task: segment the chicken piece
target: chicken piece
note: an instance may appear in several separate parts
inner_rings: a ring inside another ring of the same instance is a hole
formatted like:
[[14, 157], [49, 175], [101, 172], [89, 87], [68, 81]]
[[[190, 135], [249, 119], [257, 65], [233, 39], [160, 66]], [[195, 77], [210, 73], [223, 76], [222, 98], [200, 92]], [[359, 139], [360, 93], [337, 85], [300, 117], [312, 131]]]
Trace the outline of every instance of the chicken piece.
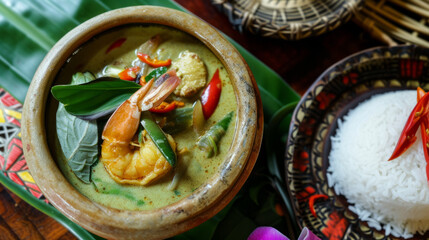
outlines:
[[181, 82], [174, 92], [177, 96], [186, 97], [190, 97], [194, 95], [206, 85], [207, 73], [206, 67], [203, 62], [197, 54], [186, 50], [180, 54], [179, 59], [173, 62], [172, 68], [176, 69], [177, 74], [182, 80]]

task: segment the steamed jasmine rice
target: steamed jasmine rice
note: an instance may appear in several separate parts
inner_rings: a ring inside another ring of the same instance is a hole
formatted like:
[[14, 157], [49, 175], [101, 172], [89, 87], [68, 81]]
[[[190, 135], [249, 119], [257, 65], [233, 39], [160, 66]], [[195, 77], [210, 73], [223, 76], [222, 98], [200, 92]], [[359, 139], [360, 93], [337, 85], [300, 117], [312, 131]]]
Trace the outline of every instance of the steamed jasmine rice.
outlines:
[[379, 230], [384, 229], [386, 235], [409, 238], [416, 233], [423, 233], [429, 229], [429, 189], [426, 174], [426, 164], [421, 142], [420, 129], [416, 135], [418, 139], [404, 154], [392, 161], [388, 161], [395, 147], [405, 123], [416, 102], [416, 91], [398, 91], [376, 95], [360, 104], [354, 109], [348, 112], [344, 119], [338, 121], [338, 128], [335, 136], [331, 137], [331, 151], [329, 156], [328, 181], [329, 186], [334, 188], [335, 192], [345, 196], [350, 204], [349, 209], [357, 214], [360, 219], [367, 222], [369, 226]]

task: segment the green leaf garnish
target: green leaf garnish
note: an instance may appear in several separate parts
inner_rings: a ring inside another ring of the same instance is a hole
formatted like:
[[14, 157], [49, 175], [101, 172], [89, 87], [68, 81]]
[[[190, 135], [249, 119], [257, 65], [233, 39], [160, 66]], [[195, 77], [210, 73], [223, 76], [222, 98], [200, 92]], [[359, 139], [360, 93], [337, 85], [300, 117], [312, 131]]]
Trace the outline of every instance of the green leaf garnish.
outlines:
[[[70, 168], [79, 179], [86, 183], [90, 183], [91, 168], [98, 158], [98, 129], [96, 121], [88, 121], [82, 120], [68, 113], [65, 109], [64, 105], [60, 103], [56, 114], [57, 132], [58, 138], [65, 157]], [[86, 83], [94, 79], [94, 76], [90, 73], [76, 73], [72, 79], [72, 84]]]
[[147, 82], [151, 80], [153, 78], [157, 79], [158, 78], [162, 75], [168, 71], [167, 67], [160, 67], [158, 68], [157, 68], [150, 72], [145, 78], [145, 82]]
[[109, 77], [103, 77], [87, 83], [76, 85], [59, 85], [52, 87], [51, 92], [56, 99], [63, 104], [65, 108], [69, 113], [84, 119], [94, 119], [108, 114], [115, 110], [118, 106], [131, 96], [134, 92], [138, 90], [141, 86], [133, 82], [118, 79]]

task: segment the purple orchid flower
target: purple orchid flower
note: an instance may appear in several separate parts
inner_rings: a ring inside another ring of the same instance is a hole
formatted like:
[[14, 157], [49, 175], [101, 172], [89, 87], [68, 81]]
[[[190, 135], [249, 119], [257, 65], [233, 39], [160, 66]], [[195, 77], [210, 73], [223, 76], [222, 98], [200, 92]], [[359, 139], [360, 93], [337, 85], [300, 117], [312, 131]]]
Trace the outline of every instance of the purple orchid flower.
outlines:
[[[288, 238], [276, 229], [272, 227], [268, 227], [264, 226], [263, 227], [259, 227], [254, 230], [250, 235], [247, 240], [289, 240], [289, 238]], [[304, 227], [299, 237], [298, 236], [298, 240], [321, 240], [318, 237], [305, 227]]]
[[320, 238], [319, 238], [313, 233], [309, 230], [307, 229], [309, 228], [304, 227], [301, 232], [300, 237], [299, 235], [298, 240], [320, 240]]

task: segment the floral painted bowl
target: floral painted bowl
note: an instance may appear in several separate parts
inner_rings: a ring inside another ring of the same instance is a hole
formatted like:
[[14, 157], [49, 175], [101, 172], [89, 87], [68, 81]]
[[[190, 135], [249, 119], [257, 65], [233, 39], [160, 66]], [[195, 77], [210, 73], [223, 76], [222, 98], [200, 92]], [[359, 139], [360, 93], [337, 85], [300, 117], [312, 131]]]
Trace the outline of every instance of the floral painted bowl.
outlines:
[[[359, 219], [353, 212], [348, 209], [349, 204], [344, 196], [336, 194], [333, 188], [328, 187], [327, 174], [327, 169], [329, 165], [328, 156], [331, 148], [330, 143], [330, 137], [335, 133], [338, 120], [359, 103], [377, 93], [403, 89], [416, 89], [417, 85], [428, 90], [429, 84], [429, 76], [426, 70], [429, 65], [429, 49], [413, 46], [399, 46], [397, 47], [385, 47], [370, 49], [351, 56], [337, 63], [323, 73], [308, 90], [302, 98], [294, 112], [291, 122], [285, 157], [287, 185], [298, 224], [303, 227], [307, 227], [323, 239], [399, 239], [391, 235], [385, 236], [384, 230], [377, 230], [368, 226], [366, 222]], [[324, 194], [328, 196], [328, 200], [317, 200], [313, 206], [317, 214], [317, 219], [311, 214], [309, 206], [309, 197], [316, 194]], [[414, 237], [419, 239], [429, 237], [428, 232], [424, 236], [418, 235]]]
[[[22, 129], [24, 152], [29, 168], [36, 182], [49, 201], [66, 216], [89, 231], [106, 238], [131, 239], [156, 239], [167, 238], [183, 232], [200, 224], [213, 216], [229, 203], [247, 179], [256, 161], [261, 144], [263, 125], [262, 106], [258, 90], [254, 78], [247, 65], [236, 49], [218, 32], [206, 23], [191, 15], [171, 9], [159, 7], [137, 6], [107, 12], [85, 22], [68, 33], [55, 45], [42, 62], [34, 76], [25, 102]], [[237, 104], [235, 116], [235, 129], [230, 147], [225, 158], [211, 178], [187, 196], [177, 202], [152, 210], [120, 210], [97, 203], [84, 196], [69, 183], [58, 167], [51, 146], [48, 132], [55, 131], [52, 122], [54, 114], [51, 106], [55, 101], [50, 94], [51, 87], [58, 83], [57, 76], [69, 58], [77, 53], [82, 45], [116, 28], [138, 24], [157, 24], [182, 31], [196, 38], [209, 48], [223, 64], [230, 78]]]

